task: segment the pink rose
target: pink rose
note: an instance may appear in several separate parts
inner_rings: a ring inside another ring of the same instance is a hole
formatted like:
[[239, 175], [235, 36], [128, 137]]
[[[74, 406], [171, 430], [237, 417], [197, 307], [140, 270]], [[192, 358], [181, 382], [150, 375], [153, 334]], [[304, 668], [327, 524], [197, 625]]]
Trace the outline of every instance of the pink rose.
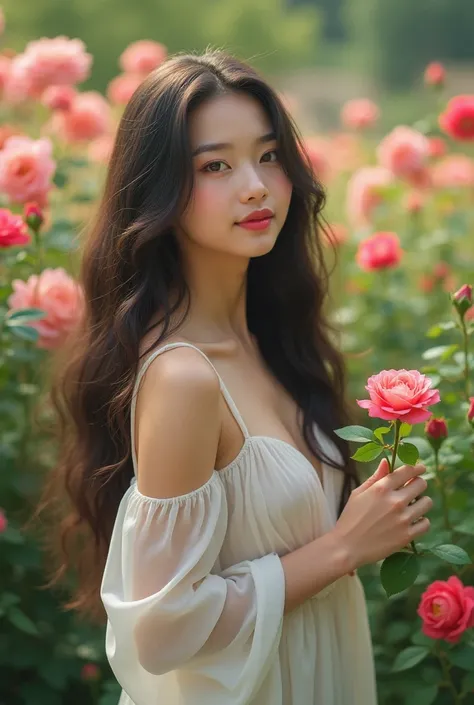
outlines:
[[466, 155], [460, 154], [453, 154], [446, 157], [433, 166], [431, 171], [433, 186], [439, 188], [449, 188], [470, 187], [474, 186], [474, 160]]
[[469, 406], [467, 416], [467, 418], [469, 422], [473, 422], [474, 420], [474, 397], [470, 397], [469, 400]]
[[346, 242], [348, 238], [348, 231], [345, 225], [341, 223], [333, 223], [328, 225], [328, 227], [322, 231], [323, 237], [323, 244], [327, 245], [331, 245], [335, 247], [340, 246]]
[[437, 418], [433, 416], [430, 420], [426, 422], [425, 429], [425, 434], [432, 439], [436, 440], [443, 439], [447, 438], [448, 434], [448, 430], [447, 425], [445, 419], [441, 417]]
[[467, 310], [465, 314], [465, 320], [468, 321], [474, 321], [474, 306], [473, 306]]
[[348, 217], [354, 225], [364, 225], [369, 223], [372, 218], [377, 207], [384, 202], [384, 189], [388, 187], [393, 180], [392, 173], [387, 169], [380, 167], [362, 167], [353, 174], [349, 181], [347, 189], [347, 209]]
[[0, 208], [0, 249], [18, 245], [30, 244], [31, 239], [27, 231], [26, 226], [21, 216], [12, 214], [10, 210]]
[[62, 111], [69, 110], [77, 94], [77, 90], [73, 86], [65, 85], [55, 86], [50, 86], [41, 94], [41, 103], [51, 110], [55, 111], [59, 110]]
[[167, 56], [167, 49], [163, 44], [150, 40], [139, 40], [129, 45], [120, 56], [119, 63], [122, 69], [127, 73], [133, 73], [145, 76], [162, 64]]
[[346, 127], [354, 129], [363, 129], [374, 126], [380, 116], [380, 111], [377, 105], [371, 100], [362, 98], [347, 101], [343, 107], [341, 113], [341, 121]]
[[474, 587], [465, 587], [457, 576], [451, 576], [447, 581], [437, 580], [430, 585], [422, 595], [417, 612], [423, 621], [422, 630], [428, 637], [435, 639], [443, 639], [452, 643], [457, 642], [464, 631], [474, 626]]
[[80, 40], [59, 36], [55, 38], [42, 38], [28, 43], [24, 52], [13, 59], [12, 66], [12, 74], [15, 80], [25, 85], [27, 94], [31, 97], [40, 97], [44, 90], [51, 85], [73, 85], [81, 82], [88, 78], [92, 62], [92, 55], [85, 52], [85, 44]]
[[331, 170], [336, 173], [345, 173], [352, 172], [364, 164], [365, 160], [359, 136], [353, 133], [338, 132], [330, 137], [329, 149]]
[[46, 268], [39, 275], [31, 275], [27, 282], [17, 279], [13, 280], [12, 285], [14, 293], [7, 299], [10, 310], [16, 310], [33, 307], [42, 309], [46, 314], [44, 318], [37, 321], [32, 321], [27, 324], [37, 329], [39, 333], [38, 348], [51, 349], [60, 347], [68, 335], [77, 325], [83, 313], [83, 306], [84, 302], [82, 291], [76, 282], [61, 268], [54, 269]]
[[8, 526], [8, 522], [4, 513], [2, 509], [0, 509], [0, 534], [4, 532]]
[[9, 80], [10, 73], [11, 69], [11, 60], [8, 56], [0, 55], [0, 93], [4, 94], [3, 93], [6, 85]]
[[474, 139], [474, 95], [459, 95], [454, 97], [449, 101], [444, 113], [439, 116], [439, 125], [444, 132], [454, 139], [462, 141], [470, 141]]
[[317, 180], [324, 183], [328, 178], [330, 170], [329, 149], [329, 144], [326, 138], [311, 136], [304, 139], [303, 148], [304, 154], [309, 161]]
[[444, 66], [438, 62], [432, 62], [426, 67], [424, 77], [426, 85], [440, 86], [444, 84], [446, 73]]
[[82, 680], [87, 681], [97, 681], [100, 677], [100, 669], [96, 664], [92, 663], [86, 663], [82, 668], [81, 672], [81, 676]]
[[424, 208], [425, 204], [425, 196], [420, 191], [414, 190], [407, 193], [404, 199], [404, 206], [407, 212], [411, 214], [415, 214], [420, 212]]
[[87, 150], [88, 159], [92, 162], [99, 164], [108, 164], [114, 145], [114, 135], [107, 134], [99, 137], [89, 143]]
[[398, 126], [382, 140], [377, 149], [377, 153], [378, 159], [381, 165], [389, 170], [395, 175], [400, 178], [414, 180], [419, 183], [420, 179], [420, 175], [423, 175], [428, 158], [430, 149], [428, 139], [421, 133], [411, 128], [404, 126]]
[[94, 139], [107, 133], [111, 127], [111, 113], [109, 104], [101, 94], [93, 90], [78, 94], [67, 111], [53, 114], [52, 127], [67, 143], [74, 143]]
[[453, 300], [459, 303], [466, 301], [471, 305], [473, 301], [473, 289], [472, 285], [464, 284], [460, 289], [453, 294]]
[[440, 137], [432, 137], [428, 138], [429, 144], [429, 156], [432, 158], [437, 158], [441, 157], [445, 155], [447, 151], [446, 143], [444, 139]]
[[366, 388], [369, 392], [370, 400], [357, 400], [358, 405], [362, 408], [367, 409], [370, 417], [391, 421], [399, 420], [413, 425], [428, 420], [431, 414], [427, 407], [440, 402], [439, 390], [431, 389], [432, 380], [416, 370], [397, 370], [391, 369], [382, 371], [376, 375], [371, 376], [368, 380]]
[[52, 186], [51, 180], [56, 168], [56, 163], [52, 158], [52, 142], [47, 138], [33, 140], [27, 137], [17, 137], [13, 136], [6, 140], [4, 147], [0, 152], [0, 191], [6, 194], [11, 201], [21, 203], [33, 200], [41, 205], [45, 204], [47, 195]]
[[128, 103], [131, 97], [140, 84], [144, 81], [143, 76], [136, 74], [120, 74], [110, 81], [107, 88], [107, 96], [110, 102], [115, 105], [124, 105]]
[[400, 242], [398, 237], [395, 233], [389, 232], [378, 232], [360, 242], [356, 256], [356, 260], [360, 267], [367, 271], [377, 270], [397, 266], [402, 258], [403, 251], [400, 246]]

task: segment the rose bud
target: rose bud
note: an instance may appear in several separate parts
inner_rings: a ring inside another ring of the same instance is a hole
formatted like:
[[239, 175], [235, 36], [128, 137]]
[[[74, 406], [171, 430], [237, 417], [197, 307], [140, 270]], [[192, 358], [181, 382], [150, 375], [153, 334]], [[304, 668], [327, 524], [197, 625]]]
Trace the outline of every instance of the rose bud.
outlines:
[[446, 74], [445, 68], [441, 63], [437, 62], [432, 62], [426, 67], [424, 76], [425, 82], [428, 85], [434, 86], [438, 87], [443, 85], [445, 80]]
[[469, 408], [467, 414], [467, 418], [470, 423], [474, 425], [474, 397], [470, 397], [469, 400]]
[[42, 210], [36, 202], [32, 202], [26, 204], [24, 208], [24, 220], [33, 231], [37, 232], [41, 227], [44, 221], [44, 216]]
[[473, 287], [465, 283], [459, 290], [452, 295], [452, 301], [461, 316], [463, 317], [467, 310], [472, 306], [473, 302]]
[[432, 447], [437, 450], [448, 436], [448, 428], [445, 419], [441, 417], [437, 418], [433, 416], [433, 417], [425, 423], [425, 433]]

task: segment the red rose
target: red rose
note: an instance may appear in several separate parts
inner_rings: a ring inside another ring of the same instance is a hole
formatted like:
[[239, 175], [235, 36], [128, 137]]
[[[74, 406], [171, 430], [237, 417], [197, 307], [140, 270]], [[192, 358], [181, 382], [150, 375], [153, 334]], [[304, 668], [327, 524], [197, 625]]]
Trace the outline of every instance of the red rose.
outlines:
[[465, 587], [457, 576], [452, 576], [446, 581], [437, 580], [433, 582], [422, 595], [417, 612], [423, 621], [422, 630], [424, 634], [434, 639], [444, 639], [449, 642], [457, 642], [465, 630], [474, 626], [474, 587]]
[[446, 438], [448, 435], [448, 430], [446, 422], [444, 418], [437, 418], [433, 417], [425, 424], [425, 431], [426, 435], [433, 439], [437, 440]]
[[474, 140], [474, 95], [459, 95], [450, 100], [446, 108], [445, 112], [440, 115], [439, 122], [441, 129], [447, 133], [452, 138], [465, 141]]
[[0, 249], [3, 248], [19, 245], [25, 245], [30, 243], [30, 237], [26, 229], [25, 224], [20, 216], [15, 215], [8, 210], [0, 208]]
[[360, 242], [356, 258], [357, 262], [361, 268], [368, 271], [388, 268], [398, 265], [401, 259], [402, 255], [399, 238], [395, 233], [389, 232], [378, 232]]

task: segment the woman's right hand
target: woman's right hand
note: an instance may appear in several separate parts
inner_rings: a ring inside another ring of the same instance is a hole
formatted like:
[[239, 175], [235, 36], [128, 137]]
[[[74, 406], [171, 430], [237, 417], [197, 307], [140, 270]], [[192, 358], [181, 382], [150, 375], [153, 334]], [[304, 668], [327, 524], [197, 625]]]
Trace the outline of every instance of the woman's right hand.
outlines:
[[[430, 521], [423, 515], [432, 509], [433, 501], [429, 496], [419, 497], [427, 489], [427, 481], [420, 477], [427, 469], [421, 463], [415, 466], [403, 465], [390, 474], [389, 462], [385, 458], [379, 465], [375, 473], [359, 487], [353, 490], [333, 532], [345, 547], [355, 568], [384, 559], [392, 553], [406, 546], [414, 539], [426, 533], [430, 527]], [[409, 504], [418, 497], [417, 502]]]

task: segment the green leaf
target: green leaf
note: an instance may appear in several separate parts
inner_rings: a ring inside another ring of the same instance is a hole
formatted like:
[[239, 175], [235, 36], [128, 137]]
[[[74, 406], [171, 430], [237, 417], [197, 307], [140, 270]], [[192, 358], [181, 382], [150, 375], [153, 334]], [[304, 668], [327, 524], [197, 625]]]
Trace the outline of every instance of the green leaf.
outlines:
[[13, 607], [8, 610], [7, 617], [12, 624], [18, 629], [28, 634], [37, 636], [39, 633], [36, 625], [32, 622], [30, 618], [25, 615], [18, 607]]
[[411, 691], [411, 695], [413, 698], [413, 702], [416, 702], [417, 705], [432, 705], [434, 702], [438, 694], [439, 688], [438, 684], [429, 684], [414, 688]]
[[411, 425], [403, 421], [400, 427], [399, 436], [401, 438], [407, 437], [410, 433], [412, 429]]
[[358, 449], [352, 458], [360, 462], [370, 462], [378, 457], [383, 451], [383, 447], [379, 444], [374, 442], [370, 442], [363, 446]]
[[391, 428], [392, 427], [380, 427], [376, 429], [375, 429], [373, 433], [373, 436], [378, 439], [381, 443], [384, 443], [384, 439], [383, 436], [390, 432]]
[[474, 517], [471, 516], [467, 518], [460, 524], [454, 527], [456, 531], [462, 533], [470, 535], [474, 535]]
[[38, 331], [34, 328], [21, 325], [15, 325], [10, 327], [11, 332], [17, 337], [31, 342], [37, 342], [39, 337]]
[[348, 426], [335, 430], [336, 435], [345, 440], [349, 441], [366, 443], [367, 441], [371, 441], [373, 437], [372, 431], [362, 426], [352, 425], [354, 426]]
[[25, 308], [23, 309], [19, 309], [14, 311], [7, 317], [5, 322], [7, 326], [17, 325], [19, 323], [23, 323], [30, 320], [39, 320], [45, 317], [46, 313], [43, 309], [35, 308]]
[[474, 689], [474, 673], [470, 672], [472, 673], [467, 673], [462, 682], [462, 687], [464, 692], [467, 693], [472, 692]]
[[430, 653], [430, 649], [428, 647], [420, 646], [410, 646], [399, 653], [396, 658], [392, 670], [394, 672], [398, 672], [407, 670], [422, 662]]
[[430, 550], [433, 554], [449, 563], [457, 565], [468, 565], [473, 563], [466, 551], [458, 546], [450, 544], [445, 544], [440, 546], [432, 547]]
[[435, 338], [442, 334], [442, 332], [454, 329], [456, 325], [455, 321], [449, 321], [440, 323], [431, 327], [426, 334], [426, 336], [431, 338]]
[[431, 348], [427, 350], [422, 354], [422, 358], [426, 360], [430, 360], [439, 358], [443, 361], [449, 359], [459, 347], [458, 344], [448, 345], [438, 346]]
[[419, 454], [417, 447], [410, 443], [402, 443], [398, 445], [397, 454], [402, 463], [409, 465], [414, 465], [418, 462]]
[[463, 644], [454, 648], [448, 652], [449, 661], [454, 665], [464, 670], [474, 672], [474, 648]]
[[418, 556], [414, 554], [401, 552], [398, 552], [391, 555], [383, 561], [380, 571], [380, 576], [383, 588], [384, 588], [388, 597], [403, 591], [412, 585], [418, 576], [420, 567]]

